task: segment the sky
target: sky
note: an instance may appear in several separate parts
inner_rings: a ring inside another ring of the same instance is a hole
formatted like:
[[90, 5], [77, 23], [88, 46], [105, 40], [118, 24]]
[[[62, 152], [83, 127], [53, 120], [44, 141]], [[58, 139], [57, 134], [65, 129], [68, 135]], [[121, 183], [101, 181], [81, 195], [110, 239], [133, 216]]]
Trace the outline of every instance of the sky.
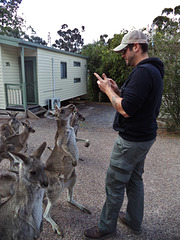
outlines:
[[179, 0], [136, 0], [109, 0], [111, 1], [103, 0], [28, 0], [22, 0], [19, 9], [19, 14], [26, 20], [26, 24], [32, 26], [36, 32], [36, 34], [47, 42], [48, 42], [48, 33], [50, 33], [51, 40], [49, 43], [53, 44], [58, 37], [57, 31], [60, 30], [63, 24], [67, 24], [71, 30], [77, 28], [81, 31], [81, 26], [85, 26], [85, 31], [80, 34], [84, 40], [84, 44], [92, 43], [100, 39], [100, 35], [107, 34], [108, 38], [112, 38], [114, 34], [117, 34], [124, 29], [129, 31], [133, 29], [141, 29], [151, 25], [155, 17], [160, 16], [164, 8], [173, 8], [179, 5]]

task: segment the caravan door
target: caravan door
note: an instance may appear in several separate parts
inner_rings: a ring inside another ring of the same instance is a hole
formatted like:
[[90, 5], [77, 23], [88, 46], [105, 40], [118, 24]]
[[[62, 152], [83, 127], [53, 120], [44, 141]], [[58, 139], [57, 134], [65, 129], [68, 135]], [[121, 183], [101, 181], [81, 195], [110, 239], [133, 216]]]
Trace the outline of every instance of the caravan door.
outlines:
[[25, 57], [25, 72], [26, 88], [27, 104], [38, 104], [37, 93], [37, 88], [36, 65], [36, 58], [34, 57]]

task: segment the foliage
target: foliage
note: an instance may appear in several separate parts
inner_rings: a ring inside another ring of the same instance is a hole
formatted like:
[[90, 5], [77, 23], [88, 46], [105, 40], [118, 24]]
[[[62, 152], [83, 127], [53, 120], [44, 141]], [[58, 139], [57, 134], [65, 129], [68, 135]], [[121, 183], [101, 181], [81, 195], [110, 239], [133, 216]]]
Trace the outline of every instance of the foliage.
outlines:
[[27, 40], [31, 42], [33, 42], [37, 44], [45, 45], [46, 47], [47, 43], [47, 42], [38, 36], [31, 35], [30, 38], [29, 36]]
[[[106, 42], [107, 35], [105, 34], [100, 36], [100, 40], [91, 44], [90, 44], [83, 46], [81, 53], [84, 55], [88, 56], [88, 69], [89, 73], [88, 78], [88, 89], [91, 102], [92, 101], [98, 101], [99, 99], [99, 93], [100, 91], [97, 84], [97, 80], [94, 75], [94, 72], [97, 72], [100, 76], [103, 72], [104, 73], [110, 78], [114, 79], [120, 87], [123, 84], [126, 79], [128, 75], [130, 70], [126, 67], [125, 63], [122, 59], [120, 54], [116, 54], [112, 49], [116, 47], [116, 46], [120, 44], [122, 38], [126, 32], [127, 31], [123, 31], [119, 34], [114, 35], [114, 38], [110, 39]], [[102, 101], [109, 101], [105, 94], [103, 92], [102, 95]]]
[[[3, 35], [16, 38], [20, 38], [28, 41], [33, 42], [44, 45], [47, 45], [47, 43], [41, 38], [37, 36], [35, 36], [36, 33], [34, 29], [30, 26], [26, 26], [26, 22], [25, 21], [22, 17], [18, 16], [17, 11], [22, 1], [23, 0], [1, 0], [0, 5], [0, 34]], [[30, 30], [31, 34], [30, 36], [26, 33]]]
[[106, 47], [107, 48], [103, 51], [102, 58], [102, 63], [100, 71], [103, 73], [104, 71], [107, 75], [107, 76], [115, 80], [118, 85], [121, 86], [125, 81], [131, 69], [126, 66], [125, 62], [122, 58], [121, 54], [118, 54], [113, 51], [114, 48], [119, 45], [121, 41], [123, 36], [127, 33], [127, 31], [123, 31], [119, 34], [116, 34], [115, 33], [114, 38], [108, 40]]
[[[56, 32], [58, 33], [60, 37], [58, 41], [57, 39], [54, 44], [52, 46], [56, 48], [58, 48], [62, 50], [70, 52], [74, 52], [79, 53], [84, 43], [84, 41], [81, 36], [80, 31], [76, 28], [72, 29], [74, 30], [68, 29], [67, 30], [68, 26], [67, 24], [64, 24], [60, 27], [62, 28], [58, 31]], [[83, 25], [82, 27], [82, 31], [85, 31], [85, 27]]]
[[[171, 8], [166, 8], [162, 11], [162, 15], [157, 17], [153, 20], [153, 23], [156, 27], [158, 32], [164, 33], [166, 32], [173, 33], [174, 29], [176, 32], [179, 27], [179, 19], [175, 18], [175, 16], [179, 14], [180, 8], [180, 6], [177, 6], [174, 10]], [[173, 17], [167, 17], [169, 15], [173, 15]], [[163, 15], [167, 15], [166, 17]]]
[[80, 52], [84, 55], [88, 56], [88, 80], [89, 78], [88, 85], [88, 91], [90, 98], [91, 101], [98, 101], [99, 88], [98, 88], [95, 77], [94, 76], [94, 72], [99, 72], [99, 68], [101, 67], [101, 58], [102, 52], [105, 46], [99, 42], [94, 42], [93, 44], [89, 44], [83, 47], [82, 51]]
[[164, 119], [166, 119], [168, 129], [173, 130], [176, 128], [180, 127], [180, 67], [180, 43], [179, 20], [175, 15], [179, 14], [180, 5], [173, 9], [164, 9], [162, 12], [164, 15], [167, 11], [167, 15], [174, 13], [174, 16], [171, 18], [165, 16], [165, 18], [158, 17], [154, 19], [153, 23], [155, 24], [154, 28], [156, 29], [156, 32], [152, 31], [153, 32], [152, 39], [153, 43], [150, 47], [149, 53], [160, 58], [163, 61], [165, 69], [163, 98], [161, 109], [161, 114]]
[[19, 4], [23, 1], [21, 0], [13, 0], [15, 1], [9, 0], [1, 0], [0, 7], [0, 34], [3, 35], [19, 38], [22, 34], [25, 34], [22, 29], [23, 23], [24, 25], [24, 20], [20, 17], [17, 14], [17, 9], [19, 8]]

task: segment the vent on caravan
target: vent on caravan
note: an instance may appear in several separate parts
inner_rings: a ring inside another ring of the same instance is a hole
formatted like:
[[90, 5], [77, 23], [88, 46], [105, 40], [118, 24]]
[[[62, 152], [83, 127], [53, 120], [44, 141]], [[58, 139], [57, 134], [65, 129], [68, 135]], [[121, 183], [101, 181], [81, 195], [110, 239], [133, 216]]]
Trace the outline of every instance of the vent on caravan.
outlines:
[[61, 103], [59, 98], [52, 98], [48, 100], [48, 109], [50, 110], [54, 110], [56, 105], [60, 108], [61, 107]]

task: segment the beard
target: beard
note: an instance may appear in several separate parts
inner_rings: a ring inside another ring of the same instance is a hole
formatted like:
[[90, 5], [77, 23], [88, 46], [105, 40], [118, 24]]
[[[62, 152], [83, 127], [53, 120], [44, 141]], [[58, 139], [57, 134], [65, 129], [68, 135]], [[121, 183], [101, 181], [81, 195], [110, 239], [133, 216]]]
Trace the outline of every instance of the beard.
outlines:
[[133, 67], [134, 65], [134, 57], [133, 56], [129, 56], [125, 61], [127, 66]]
[[135, 66], [136, 56], [135, 52], [134, 51], [129, 49], [128, 53], [127, 51], [126, 54], [124, 57], [124, 61], [125, 60], [127, 66], [130, 67], [134, 67]]

